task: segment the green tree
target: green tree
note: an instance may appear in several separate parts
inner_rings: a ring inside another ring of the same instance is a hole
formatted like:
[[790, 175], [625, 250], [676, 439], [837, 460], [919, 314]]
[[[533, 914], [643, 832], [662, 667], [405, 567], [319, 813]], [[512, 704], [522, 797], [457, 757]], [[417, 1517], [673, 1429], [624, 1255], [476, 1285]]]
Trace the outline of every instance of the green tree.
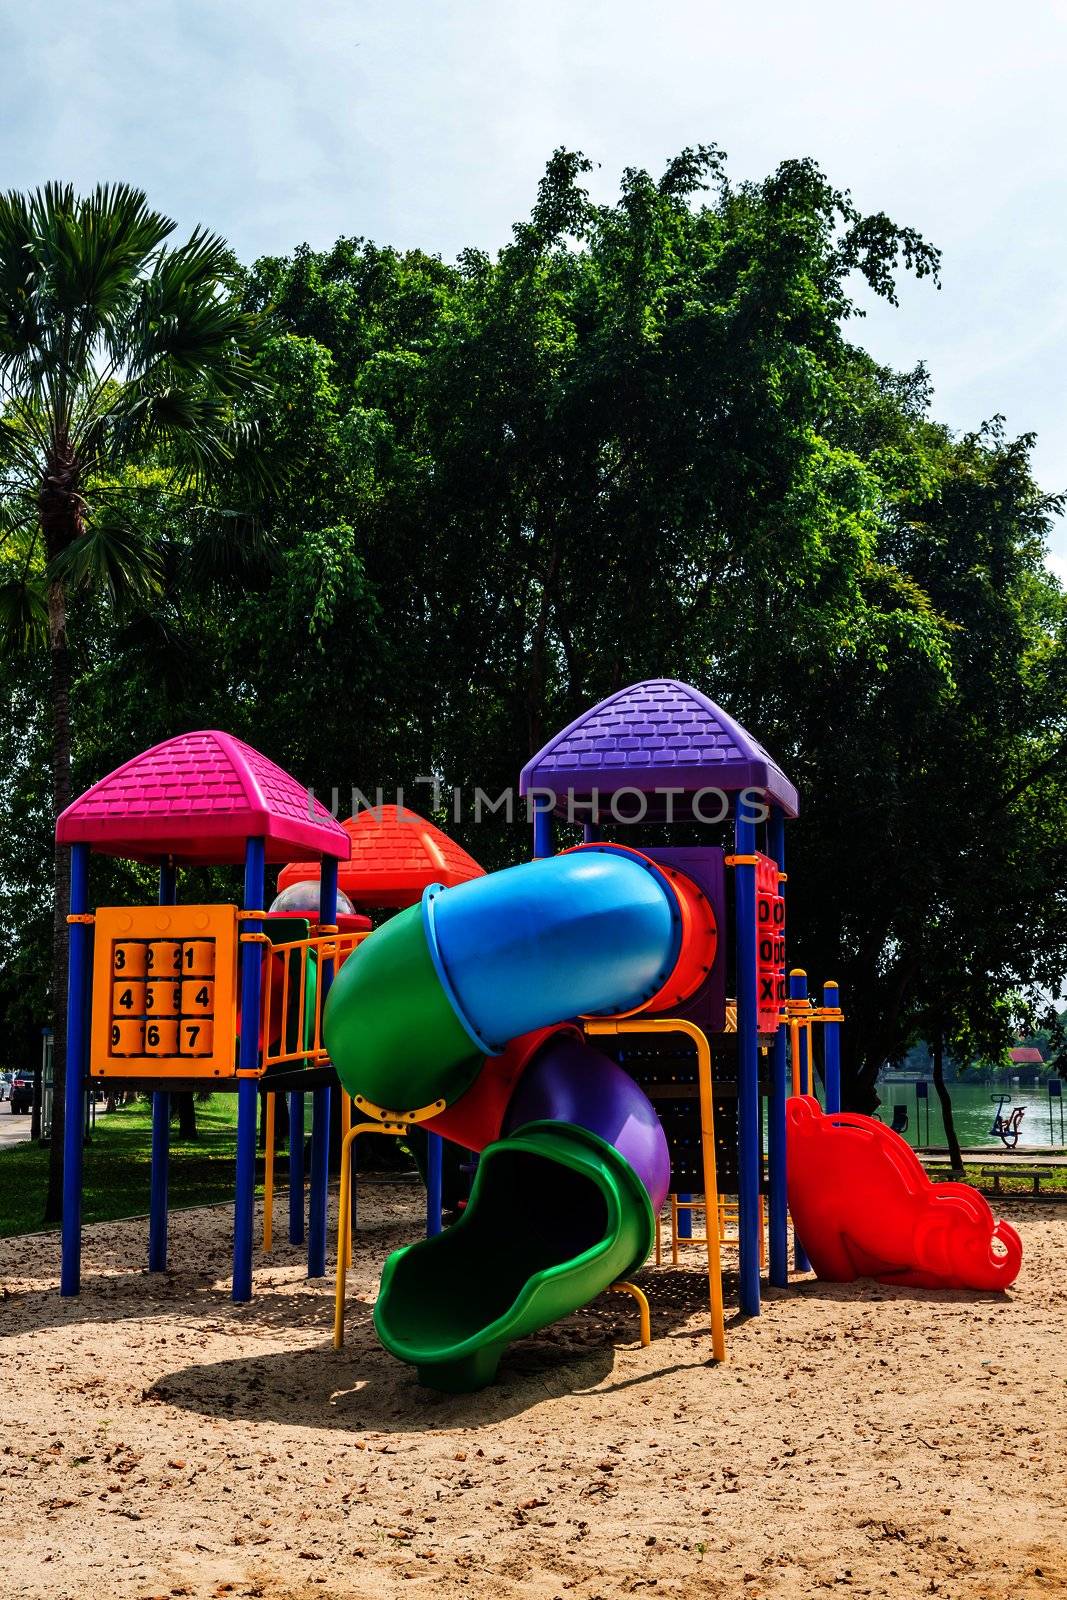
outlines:
[[[627, 170], [616, 204], [594, 205], [585, 189], [585, 158], [562, 150], [550, 160], [531, 214], [497, 256], [465, 251], [454, 264], [353, 239], [260, 261], [241, 278], [242, 311], [273, 316], [256, 368], [271, 391], [246, 402], [271, 479], [255, 505], [273, 563], [194, 582], [206, 545], [199, 507], [166, 494], [154, 459], [137, 484], [142, 526], [167, 573], [151, 600], [123, 619], [82, 595], [76, 760], [88, 778], [166, 733], [216, 720], [245, 735], [324, 794], [403, 783], [419, 810], [430, 804], [417, 774], [498, 792], [543, 739], [593, 700], [638, 677], [671, 673], [699, 684], [766, 741], [800, 789], [803, 813], [790, 832], [790, 950], [812, 973], [840, 979], [846, 1007], [845, 1090], [852, 1106], [871, 1108], [879, 1066], [938, 1029], [951, 1060], [1000, 1047], [1039, 988], [1058, 993], [1067, 957], [1062, 891], [1067, 837], [1064, 595], [1042, 566], [1043, 539], [1058, 504], [1033, 482], [1030, 440], [1010, 440], [997, 424], [961, 439], [935, 422], [926, 371], [888, 372], [855, 344], [857, 282], [892, 301], [899, 272], [936, 276], [937, 251], [882, 215], [865, 216], [808, 161], [788, 161], [761, 183], [731, 184], [719, 150], [683, 151], [659, 176]], [[502, 865], [528, 848], [524, 826], [463, 825], [464, 841], [486, 865]], [[18, 824], [26, 863], [48, 830], [28, 813]], [[10, 918], [32, 932], [32, 894], [10, 902]]]
[[804, 825], [798, 830], [795, 916], [811, 965], [841, 979], [847, 999], [851, 1096], [861, 1109], [869, 1108], [879, 1066], [921, 1038], [963, 1060], [1004, 1050], [1028, 1005], [1059, 989], [1067, 966], [1067, 925], [1060, 886], [1067, 868], [1067, 608], [1063, 592], [1043, 564], [1044, 536], [1062, 501], [1039, 490], [1028, 463], [1033, 439], [1008, 440], [999, 423], [959, 440], [920, 417], [910, 429], [906, 455], [887, 471], [878, 552], [885, 583], [909, 587], [941, 643], [936, 669], [902, 636], [880, 657], [830, 663], [815, 696], [797, 695], [801, 715], [818, 721]]
[[[150, 208], [143, 193], [126, 185], [101, 186], [84, 198], [68, 186], [51, 184], [30, 194], [9, 193], [0, 200], [0, 479], [7, 549], [1, 600], [9, 640], [31, 649], [43, 638], [48, 646], [52, 814], [60, 813], [71, 800], [71, 592], [100, 587], [119, 605], [147, 601], [163, 587], [165, 569], [144, 522], [121, 491], [130, 465], [151, 461], [161, 481], [185, 484], [221, 479], [237, 466], [243, 449], [236, 408], [257, 385], [254, 363], [260, 330], [229, 291], [234, 263], [223, 240], [199, 228], [176, 249], [164, 245], [175, 224]], [[47, 1220], [55, 1220], [60, 1206], [65, 1010], [66, 917], [69, 905], [69, 869], [65, 850], [55, 854], [52, 985], [56, 1046], [56, 1096]]]
[[[862, 607], [874, 612], [868, 566], [877, 531], [878, 475], [862, 451], [826, 437], [847, 400], [839, 378], [849, 359], [839, 326], [847, 311], [846, 281], [858, 269], [879, 292], [890, 292], [895, 259], [932, 272], [937, 253], [883, 218], [864, 218], [807, 163], [789, 163], [763, 185], [729, 187], [718, 150], [684, 151], [658, 180], [628, 171], [618, 206], [595, 207], [584, 190], [585, 158], [559, 151], [549, 164], [532, 215], [496, 259], [466, 251], [455, 267], [344, 240], [330, 252], [259, 263], [250, 279], [251, 304], [274, 303], [295, 334], [329, 354], [336, 484], [344, 491], [352, 555], [362, 568], [367, 605], [337, 607], [323, 634], [328, 659], [379, 663], [393, 681], [348, 706], [363, 732], [367, 780], [436, 769], [458, 784], [504, 787], [529, 752], [582, 705], [633, 677], [672, 670], [703, 682], [760, 726], [778, 689], [765, 668], [767, 627], [781, 640], [784, 684], [803, 652], [813, 673]], [[935, 627], [915, 627], [916, 648], [938, 649]], [[915, 599], [885, 586], [885, 599], [914, 612]], [[391, 701], [389, 718], [378, 717], [381, 692]], [[300, 741], [320, 736], [303, 718]], [[489, 846], [509, 853], [514, 835]]]

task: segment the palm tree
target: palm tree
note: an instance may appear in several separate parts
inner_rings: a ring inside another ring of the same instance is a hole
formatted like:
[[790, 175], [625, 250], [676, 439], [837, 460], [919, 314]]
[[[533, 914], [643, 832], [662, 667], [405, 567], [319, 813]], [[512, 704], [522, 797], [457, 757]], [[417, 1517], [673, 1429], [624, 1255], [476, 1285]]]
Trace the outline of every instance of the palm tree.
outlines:
[[[53, 808], [57, 815], [71, 802], [71, 648], [67, 604], [73, 588], [102, 584], [114, 602], [143, 599], [160, 586], [163, 571], [150, 533], [133, 518], [117, 516], [110, 488], [140, 463], [177, 488], [222, 478], [246, 458], [236, 410], [260, 386], [255, 363], [264, 329], [235, 298], [235, 262], [224, 240], [199, 228], [179, 248], [165, 245], [176, 224], [149, 207], [144, 193], [125, 185], [104, 185], [81, 197], [68, 185], [50, 184], [30, 194], [12, 192], [0, 197], [0, 537], [7, 547], [0, 589], [0, 619], [9, 643], [49, 649]], [[69, 858], [66, 851], [56, 852], [52, 969], [55, 1053], [55, 1094], [46, 1220], [56, 1221], [60, 1212]]]

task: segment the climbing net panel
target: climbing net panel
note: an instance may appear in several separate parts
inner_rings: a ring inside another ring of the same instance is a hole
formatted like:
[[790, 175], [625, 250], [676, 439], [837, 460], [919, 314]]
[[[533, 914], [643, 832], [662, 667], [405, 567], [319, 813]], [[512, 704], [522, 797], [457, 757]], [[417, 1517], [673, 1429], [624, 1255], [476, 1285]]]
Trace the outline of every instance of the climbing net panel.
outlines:
[[139, 907], [107, 907], [96, 910], [90, 1043], [90, 1074], [96, 1077], [232, 1077], [235, 1071], [237, 941], [238, 909], [225, 904]]

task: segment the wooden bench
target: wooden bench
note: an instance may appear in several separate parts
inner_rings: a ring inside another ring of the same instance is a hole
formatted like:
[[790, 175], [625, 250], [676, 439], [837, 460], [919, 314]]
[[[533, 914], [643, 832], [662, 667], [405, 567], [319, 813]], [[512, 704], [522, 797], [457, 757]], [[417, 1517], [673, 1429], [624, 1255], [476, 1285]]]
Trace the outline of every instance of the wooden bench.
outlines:
[[1032, 1181], [1032, 1194], [1037, 1195], [1041, 1194], [1040, 1185], [1042, 1177], [1051, 1177], [1057, 1169], [1038, 1166], [1007, 1166], [990, 1167], [979, 1166], [979, 1175], [984, 1186], [992, 1176], [992, 1193], [999, 1195], [1005, 1192], [1001, 1187], [1000, 1179], [1002, 1175], [1007, 1174], [1013, 1177], [1027, 1178]]
[[[1054, 1177], [1058, 1169], [1054, 1167], [1013, 1163], [1009, 1165], [984, 1165], [980, 1162], [966, 1163], [973, 1171], [977, 1170], [978, 1183], [974, 1185], [982, 1191], [989, 1189], [993, 1194], [1010, 1196], [1018, 1191], [1003, 1189], [1000, 1181], [1003, 1176], [1016, 1177], [1030, 1180], [1032, 1185], [1031, 1193], [1039, 1197], [1042, 1192], [1040, 1186], [1042, 1178]], [[952, 1172], [950, 1166], [936, 1167], [929, 1166], [926, 1170], [933, 1181], [952, 1181]]]

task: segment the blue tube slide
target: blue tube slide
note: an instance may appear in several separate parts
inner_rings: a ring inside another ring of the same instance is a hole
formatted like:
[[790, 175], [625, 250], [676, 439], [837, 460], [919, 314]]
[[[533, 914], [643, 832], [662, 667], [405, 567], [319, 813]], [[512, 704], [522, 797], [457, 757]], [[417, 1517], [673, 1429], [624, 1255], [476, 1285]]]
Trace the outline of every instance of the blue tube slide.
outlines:
[[665, 983], [678, 958], [681, 940], [681, 922], [674, 890], [657, 867], [637, 856], [607, 847], [590, 847], [508, 869], [437, 894], [429, 890], [424, 901], [425, 924], [435, 969], [472, 1041], [486, 1054], [498, 1054], [513, 1037], [576, 1015], [629, 1010], [652, 996]]
[[632, 1010], [659, 991], [676, 965], [682, 941], [682, 920], [676, 891], [660, 868], [633, 852], [611, 845], [595, 845], [518, 866], [447, 889], [431, 885], [419, 906], [408, 908], [369, 936], [343, 965], [329, 993], [324, 1016], [325, 1042], [346, 1090], [381, 1107], [420, 1107], [441, 1099], [450, 1105], [470, 1086], [486, 1056], [499, 1054], [517, 1036], [585, 1014], [616, 1014]]

